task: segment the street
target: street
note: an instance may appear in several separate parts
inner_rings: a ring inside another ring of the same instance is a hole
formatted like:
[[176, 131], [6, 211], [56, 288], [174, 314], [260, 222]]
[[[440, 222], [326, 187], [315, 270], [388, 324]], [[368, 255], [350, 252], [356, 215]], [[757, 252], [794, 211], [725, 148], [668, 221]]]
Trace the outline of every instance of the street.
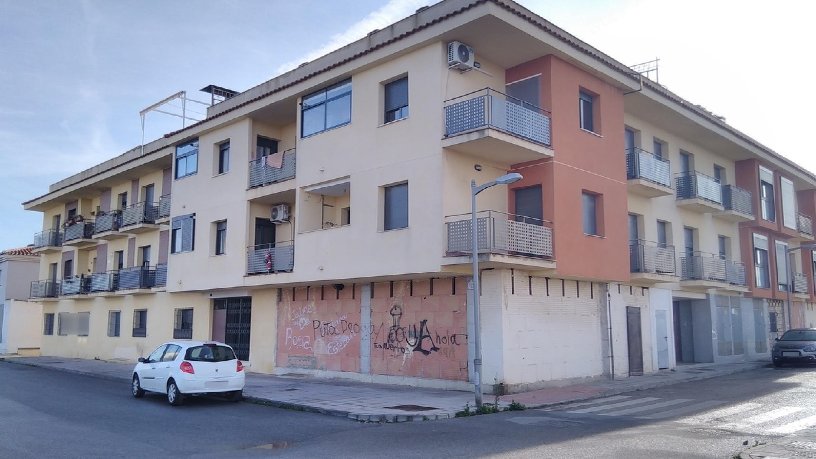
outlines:
[[131, 397], [126, 383], [10, 363], [0, 362], [0, 457], [130, 457], [185, 456], [378, 457], [389, 455], [404, 457], [543, 457], [566, 458], [603, 457], [730, 457], [747, 447], [742, 443], [766, 442], [793, 434], [801, 434], [816, 425], [816, 406], [809, 401], [816, 398], [816, 369], [805, 367], [775, 369], [765, 366], [754, 371], [547, 408], [447, 420], [393, 424], [366, 424], [330, 416], [275, 408], [248, 403], [229, 403], [213, 398], [194, 398], [182, 407], [169, 407], [163, 397], [151, 394], [140, 400]]

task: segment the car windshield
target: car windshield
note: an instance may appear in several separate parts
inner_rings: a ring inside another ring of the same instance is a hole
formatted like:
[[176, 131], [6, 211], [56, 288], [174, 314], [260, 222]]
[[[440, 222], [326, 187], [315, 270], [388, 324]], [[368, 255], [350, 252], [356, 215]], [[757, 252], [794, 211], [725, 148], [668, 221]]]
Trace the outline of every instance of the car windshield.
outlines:
[[783, 341], [816, 341], [816, 330], [790, 330], [785, 332], [781, 339]]
[[232, 349], [226, 346], [204, 344], [206, 345], [196, 346], [188, 348], [185, 355], [185, 360], [192, 361], [215, 362], [222, 362], [237, 359]]

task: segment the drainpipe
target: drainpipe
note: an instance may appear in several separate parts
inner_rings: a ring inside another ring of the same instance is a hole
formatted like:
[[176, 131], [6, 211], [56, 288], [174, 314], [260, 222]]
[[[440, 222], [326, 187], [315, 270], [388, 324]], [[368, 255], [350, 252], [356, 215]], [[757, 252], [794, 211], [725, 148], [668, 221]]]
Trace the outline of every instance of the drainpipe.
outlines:
[[615, 379], [614, 350], [613, 335], [612, 325], [611, 302], [611, 284], [607, 284], [606, 294], [607, 300], [607, 311], [606, 309], [608, 326], [609, 348], [610, 370], [610, 379], [613, 380]]

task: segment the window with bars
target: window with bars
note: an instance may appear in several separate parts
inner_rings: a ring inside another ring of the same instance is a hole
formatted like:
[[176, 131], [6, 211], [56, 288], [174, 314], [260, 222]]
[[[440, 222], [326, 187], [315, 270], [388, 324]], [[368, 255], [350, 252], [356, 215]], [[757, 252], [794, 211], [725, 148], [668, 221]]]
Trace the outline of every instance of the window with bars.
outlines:
[[121, 311], [109, 311], [108, 328], [107, 337], [120, 337]]
[[139, 310], [135, 310], [133, 316], [133, 320], [132, 337], [146, 337], [147, 315], [147, 309], [141, 309]]
[[193, 308], [184, 308], [182, 309], [175, 309], [175, 315], [173, 335], [173, 339], [192, 339], [193, 319]]

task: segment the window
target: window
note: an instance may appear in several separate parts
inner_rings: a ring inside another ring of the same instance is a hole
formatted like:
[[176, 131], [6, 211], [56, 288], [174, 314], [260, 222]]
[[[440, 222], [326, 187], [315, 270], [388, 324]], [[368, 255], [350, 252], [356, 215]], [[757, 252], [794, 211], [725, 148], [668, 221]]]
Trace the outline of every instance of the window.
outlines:
[[728, 256], [730, 241], [728, 237], [722, 235], [718, 235], [718, 255], [721, 260], [725, 260], [728, 259]]
[[683, 227], [684, 241], [684, 252], [686, 257], [693, 257], [695, 250], [695, 235], [696, 229], [691, 227]]
[[639, 221], [641, 217], [639, 215], [630, 213], [628, 216], [628, 223], [629, 237], [630, 245], [637, 242], [640, 238]]
[[594, 104], [595, 96], [583, 90], [579, 91], [579, 124], [580, 128], [589, 131], [595, 132], [594, 119]]
[[408, 109], [409, 105], [408, 96], [408, 78], [405, 77], [398, 80], [385, 84], [384, 89], [384, 123], [387, 123], [406, 118], [408, 117]]
[[43, 320], [44, 325], [43, 326], [43, 335], [54, 335], [54, 323], [55, 313], [45, 313]]
[[171, 231], [171, 253], [175, 253], [188, 252], [194, 250], [195, 214], [189, 214], [172, 218]]
[[181, 346], [169, 344], [161, 359], [161, 362], [171, 362], [175, 360], [178, 355], [180, 350], [181, 350]]
[[775, 204], [773, 180], [773, 172], [763, 167], [759, 167], [760, 183], [760, 199], [761, 215], [762, 219], [773, 222], [775, 221]]
[[757, 234], [753, 234], [754, 257], [755, 271], [755, 283], [757, 288], [770, 288], [769, 260], [768, 247], [768, 238]]
[[119, 210], [122, 210], [128, 207], [128, 196], [127, 192], [122, 192], [124, 193], [119, 193], [117, 201], [119, 206]]
[[404, 228], [408, 227], [408, 183], [398, 184], [384, 187], [384, 221], [383, 230], [388, 230]]
[[58, 315], [58, 322], [57, 326], [58, 330], [58, 335], [63, 336], [67, 336], [69, 332], [72, 328], [72, 314], [67, 312], [60, 312]]
[[161, 361], [163, 355], [168, 345], [161, 345], [161, 346], [154, 350], [147, 358], [147, 362], [157, 362]]
[[256, 139], [256, 159], [266, 157], [278, 152], [278, 142], [277, 140], [265, 137], [259, 135]]
[[780, 177], [780, 187], [783, 218], [783, 225], [787, 228], [795, 230], [797, 229], [797, 219], [796, 198], [794, 186], [792, 181], [784, 177]]
[[624, 131], [625, 136], [625, 151], [628, 153], [633, 153], [636, 146], [636, 132], [632, 129], [627, 127]]
[[727, 184], [726, 177], [726, 172], [724, 167], [716, 165], [714, 165], [714, 178], [719, 184], [723, 185]]
[[151, 259], [150, 252], [151, 246], [143, 246], [139, 247], [139, 265], [145, 268], [149, 267]]
[[226, 241], [227, 221], [220, 221], [215, 223], [215, 255], [221, 255], [225, 254], [226, 246]]
[[693, 170], [693, 157], [690, 153], [680, 150], [680, 161], [681, 173], [687, 174]]
[[116, 271], [120, 270], [124, 268], [124, 252], [123, 250], [119, 250], [114, 252], [114, 267]]
[[769, 312], [769, 331], [772, 332], [779, 332], [777, 312]]
[[173, 335], [173, 339], [192, 339], [193, 319], [193, 308], [186, 308], [184, 309], [175, 309], [175, 317]]
[[598, 224], [598, 195], [586, 191], [582, 193], [583, 228], [584, 235], [600, 235]]
[[222, 142], [218, 147], [218, 174], [222, 174], [229, 171], [230, 149], [230, 141]]
[[132, 337], [146, 337], [146, 328], [147, 310], [142, 309], [140, 310], [134, 310], [133, 319]]
[[198, 140], [198, 138], [189, 142], [176, 146], [175, 161], [175, 178], [177, 179], [197, 173]]
[[108, 324], [108, 328], [107, 337], [119, 337], [120, 335], [121, 311], [109, 311]]
[[81, 312], [77, 314], [76, 318], [77, 330], [77, 336], [89, 336], [89, 326], [90, 312]]
[[788, 275], [789, 267], [787, 263], [788, 257], [788, 247], [787, 243], [779, 241], [775, 241], [775, 248], [777, 279], [777, 289], [780, 291], [788, 291], [790, 280], [789, 282]]
[[653, 153], [656, 157], [660, 158], [664, 158], [665, 143], [662, 141], [654, 137], [653, 142]]
[[351, 80], [349, 79], [303, 97], [301, 105], [301, 136], [305, 137], [322, 132], [329, 129], [351, 123], [351, 95], [352, 91]]
[[657, 241], [658, 247], [665, 248], [668, 244], [668, 223], [665, 221], [657, 221]]
[[63, 279], [68, 279], [72, 277], [73, 275], [73, 260], [66, 260], [64, 261], [63, 272]]

